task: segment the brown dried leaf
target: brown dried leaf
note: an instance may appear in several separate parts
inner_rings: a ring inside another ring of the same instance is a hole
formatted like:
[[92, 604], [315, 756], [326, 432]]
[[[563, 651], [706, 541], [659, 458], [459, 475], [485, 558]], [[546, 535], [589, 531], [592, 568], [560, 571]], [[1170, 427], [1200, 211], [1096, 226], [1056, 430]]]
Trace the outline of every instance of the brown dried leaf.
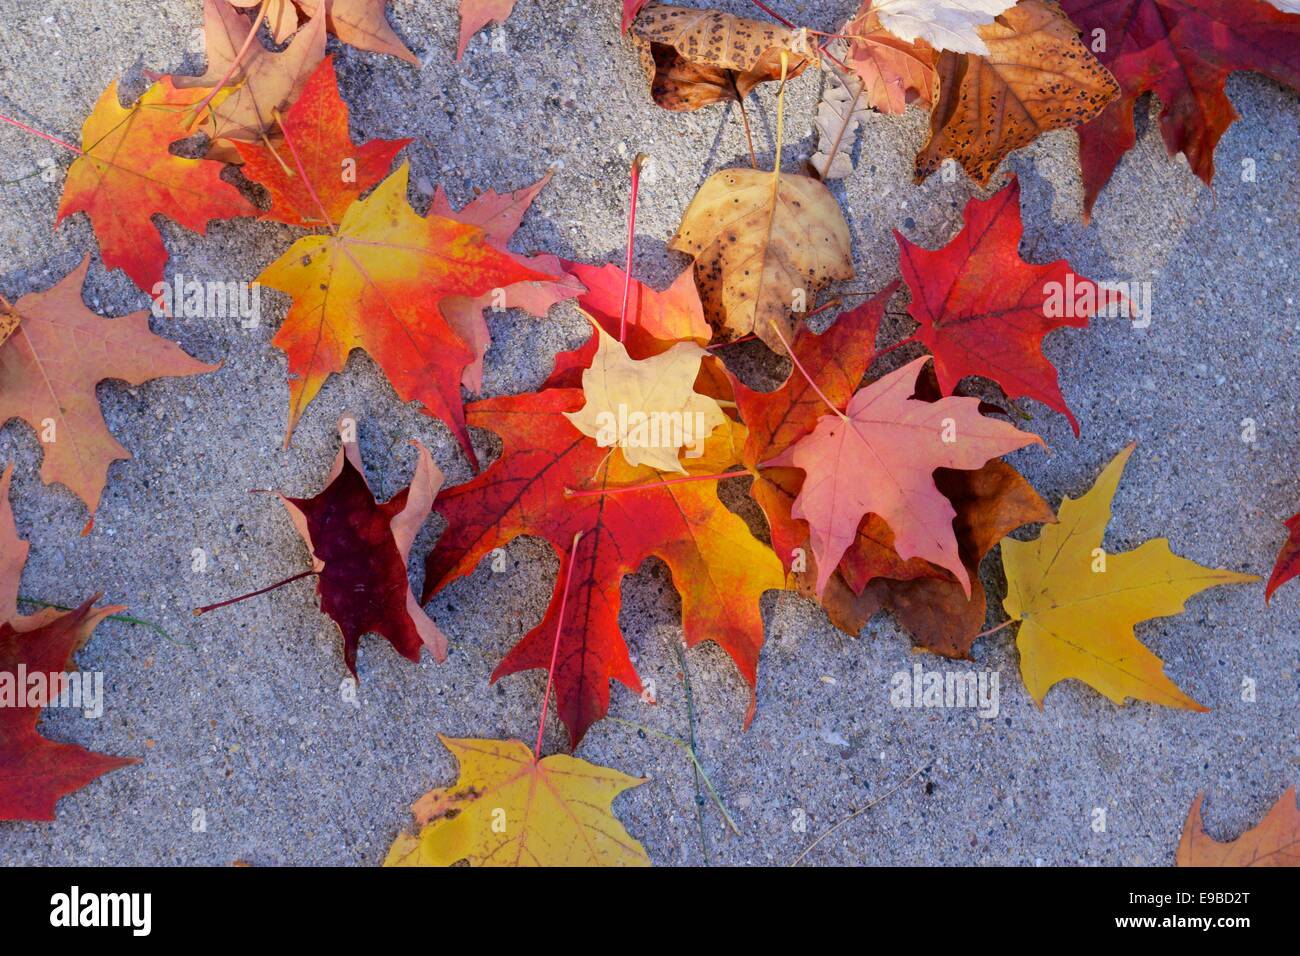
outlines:
[[[983, 587], [973, 587], [969, 600], [954, 576], [917, 576], [907, 580], [878, 577], [868, 582], [860, 595], [855, 595], [842, 571], [836, 570], [820, 599], [835, 627], [855, 637], [871, 617], [881, 609], [889, 610], [917, 647], [951, 658], [966, 658], [986, 619], [986, 599]], [[1052, 509], [1014, 468], [998, 459], [975, 471], [940, 469], [935, 472], [935, 484], [956, 509], [954, 527], [963, 564], [972, 580], [977, 582], [980, 564], [989, 551], [1007, 534], [1026, 524], [1056, 522]], [[815, 598], [815, 572], [811, 571], [793, 577], [799, 591]]]
[[799, 49], [796, 32], [775, 23], [737, 17], [723, 12], [650, 3], [632, 24], [631, 34], [650, 82], [652, 97], [657, 105], [673, 111], [692, 111], [715, 102], [741, 100], [760, 82], [781, 79], [781, 51], [790, 52], [788, 77], [798, 76], [813, 60], [808, 51]]
[[929, 176], [948, 157], [960, 162], [972, 179], [985, 186], [1005, 156], [1051, 130], [1078, 126], [1096, 117], [1120, 92], [1111, 73], [1097, 61], [1079, 39], [1077, 30], [1056, 5], [1036, 0], [1023, 0], [991, 24], [977, 28], [990, 50], [987, 56], [946, 52], [938, 58], [939, 97], [931, 116], [931, 138], [915, 159], [917, 181]]
[[790, 313], [800, 306], [795, 300], [802, 292], [805, 307], [811, 305], [814, 292], [832, 280], [853, 278], [849, 231], [838, 203], [826, 187], [813, 177], [748, 169], [724, 169], [707, 179], [688, 207], [669, 248], [689, 254], [695, 259], [695, 274], [708, 322], [718, 331], [719, 342], [754, 333], [774, 351], [784, 354], [795, 333]]

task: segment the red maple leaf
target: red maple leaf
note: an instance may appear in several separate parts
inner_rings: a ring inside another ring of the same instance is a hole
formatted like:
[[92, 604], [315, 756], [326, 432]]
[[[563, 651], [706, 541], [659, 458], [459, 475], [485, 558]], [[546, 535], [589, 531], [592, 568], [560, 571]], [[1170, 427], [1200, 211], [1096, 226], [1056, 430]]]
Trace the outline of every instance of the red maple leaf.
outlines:
[[1214, 150], [1221, 136], [1238, 116], [1224, 90], [1227, 76], [1237, 70], [1255, 71], [1300, 90], [1300, 16], [1284, 13], [1262, 0], [1062, 0], [1063, 9], [1081, 30], [1085, 41], [1120, 84], [1122, 92], [1097, 118], [1079, 128], [1081, 161], [1085, 188], [1085, 213], [1090, 215], [1098, 194], [1109, 180], [1121, 157], [1136, 143], [1133, 110], [1138, 97], [1154, 91], [1161, 99], [1160, 127], [1169, 154], [1184, 153], [1195, 173], [1209, 186], [1214, 175]]
[[1300, 574], [1300, 514], [1296, 514], [1285, 523], [1289, 533], [1287, 540], [1279, 552], [1275, 566], [1266, 587], [1266, 601], [1270, 601], [1274, 592], [1285, 583]]
[[[796, 467], [760, 467], [812, 432], [828, 408], [821, 396], [840, 407], [851, 398], [871, 363], [876, 335], [887, 304], [900, 286], [896, 281], [863, 304], [840, 315], [820, 336], [802, 327], [792, 344], [794, 355], [817, 386], [816, 390], [801, 371], [793, 369], [785, 382], [773, 392], [757, 392], [731, 376], [737, 408], [749, 429], [742, 462], [756, 474], [750, 491], [767, 518], [772, 545], [788, 572], [799, 550], [806, 559], [810, 533], [806, 520], [792, 518], [791, 507], [805, 479]], [[881, 576], [899, 579], [944, 574], [924, 559], [901, 560], [892, 547], [893, 536], [882, 518], [870, 513], [861, 520], [855, 541], [839, 565], [858, 592], [870, 579]]]
[[475, 358], [464, 369], [462, 383], [470, 392], [481, 393], [485, 355], [491, 344], [490, 332], [483, 314], [485, 309], [519, 308], [538, 318], [545, 317], [553, 305], [582, 291], [581, 282], [565, 272], [564, 262], [553, 255], [517, 256], [507, 248], [535, 198], [549, 182], [552, 174], [548, 172], [531, 186], [501, 194], [491, 189], [485, 190], [458, 211], [454, 210], [442, 186], [436, 187], [429, 213], [483, 229], [490, 244], [534, 272], [547, 275], [551, 278], [520, 281], [477, 297], [455, 296], [444, 298], [438, 307], [448, 324], [471, 350]]
[[152, 216], [159, 212], [201, 235], [210, 220], [252, 215], [256, 210], [232, 185], [221, 180], [222, 164], [210, 160], [182, 158], [169, 151], [172, 144], [192, 135], [185, 125], [185, 111], [204, 95], [202, 90], [177, 90], [169, 77], [162, 77], [130, 107], [120, 105], [116, 81], [110, 84], [83, 125], [81, 154], [69, 168], [55, 225], [70, 215], [85, 211], [91, 221], [106, 267], [122, 269], [143, 291], [150, 292], [162, 281], [168, 255]]
[[416, 602], [408, 584], [407, 563], [410, 547], [428, 515], [443, 476], [423, 446], [416, 442], [420, 457], [412, 484], [379, 505], [364, 478], [356, 443], [347, 443], [337, 456], [328, 486], [313, 498], [280, 497], [313, 556], [322, 610], [336, 622], [343, 636], [345, 665], [356, 677], [356, 654], [360, 637], [371, 632], [386, 638], [408, 660], [418, 661], [420, 648], [426, 645], [439, 663], [447, 657], [446, 637]]
[[[587, 289], [577, 297], [578, 307], [613, 337], [619, 336], [622, 323], [622, 299], [627, 285], [625, 347], [633, 359], [644, 359], [667, 350], [678, 341], [691, 340], [703, 346], [711, 335], [691, 268], [687, 269], [662, 293], [634, 278], [626, 284], [626, 273], [612, 263], [599, 266], [562, 261], [563, 267]], [[554, 370], [543, 387], [580, 387], [582, 370], [590, 366], [598, 347], [598, 337], [594, 331], [588, 340], [576, 349], [558, 353]], [[700, 374], [718, 367], [716, 363], [705, 363]]]
[[[492, 398], [467, 406], [468, 424], [494, 431], [503, 443], [502, 456], [471, 482], [445, 490], [436, 505], [449, 524], [427, 561], [424, 600], [473, 570], [484, 556], [521, 535], [543, 536], [562, 558], [554, 594], [544, 617], [502, 660], [492, 679], [527, 669], [547, 669], [558, 640], [554, 677], [558, 710], [575, 748], [589, 726], [607, 713], [611, 678], [639, 693], [642, 688], [618, 623], [622, 580], [653, 554], [666, 562], [682, 598], [683, 627], [688, 646], [712, 639], [726, 650], [753, 689], [764, 634], [758, 601], [765, 590], [782, 587], [782, 575], [774, 556], [717, 497], [717, 480], [680, 481], [646, 466], [630, 468], [621, 456], [580, 433], [564, 414], [582, 409], [586, 398], [579, 388], [552, 388], [536, 393]], [[729, 429], [717, 429], [704, 456], [687, 466], [700, 475], [719, 474], [734, 460], [742, 427], [733, 423]], [[745, 722], [752, 718], [755, 704], [752, 696]], [[608, 493], [633, 484], [637, 490]]]
[[301, 95], [281, 121], [306, 175], [299, 175], [290, 158], [288, 166], [281, 155], [288, 146], [274, 152], [262, 143], [234, 143], [244, 161], [243, 172], [250, 179], [263, 185], [270, 194], [272, 206], [259, 217], [310, 228], [327, 226], [321, 215], [322, 206], [332, 222], [341, 221], [352, 202], [389, 173], [394, 156], [412, 139], [373, 140], [357, 145], [350, 136], [348, 107], [339, 94], [337, 76], [332, 56], [323, 59], [304, 85]]
[[83, 787], [102, 774], [139, 761], [134, 758], [119, 758], [92, 752], [76, 745], [51, 741], [37, 732], [42, 706], [24, 706], [36, 702], [27, 696], [33, 675], [40, 675], [47, 689], [62, 675], [75, 669], [71, 659], [103, 619], [125, 608], [115, 606], [94, 608], [95, 596], [75, 610], [63, 613], [48, 608], [28, 617], [18, 615], [16, 606], [19, 582], [29, 546], [19, 538], [9, 501], [12, 465], [0, 472], [0, 820], [54, 821], [57, 799]]
[[1022, 233], [1018, 182], [1013, 178], [1008, 186], [987, 200], [971, 199], [964, 212], [964, 228], [948, 245], [933, 251], [917, 246], [896, 231], [902, 275], [913, 294], [909, 312], [921, 325], [913, 337], [932, 351], [941, 394], [950, 396], [960, 379], [974, 374], [998, 382], [1009, 398], [1031, 397], [1066, 415], [1077, 437], [1080, 427], [1061, 394], [1056, 370], [1040, 351], [1045, 335], [1060, 327], [1087, 327], [1090, 315], [1096, 314], [1100, 290], [1096, 284], [1073, 273], [1064, 259], [1042, 265], [1028, 263], [1018, 254]]
[[48, 684], [51, 677], [73, 669], [72, 656], [102, 619], [122, 609], [114, 607], [93, 609], [94, 597], [75, 609], [32, 631], [20, 632], [10, 623], [0, 624], [0, 726], [0, 819], [53, 821], [58, 798], [79, 789], [105, 773], [140, 761], [94, 753], [74, 744], [58, 743], [43, 737], [36, 728], [43, 706], [20, 706], [4, 700], [6, 684], [20, 697], [27, 691], [30, 677], [40, 673]]

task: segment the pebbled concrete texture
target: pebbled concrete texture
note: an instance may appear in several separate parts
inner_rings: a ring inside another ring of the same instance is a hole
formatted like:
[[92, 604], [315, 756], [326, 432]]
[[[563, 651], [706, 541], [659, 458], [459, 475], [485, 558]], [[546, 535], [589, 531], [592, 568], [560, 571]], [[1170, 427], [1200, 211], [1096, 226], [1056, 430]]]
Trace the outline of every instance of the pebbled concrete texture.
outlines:
[[[189, 610], [305, 570], [308, 555], [278, 503], [249, 489], [318, 492], [337, 448], [333, 425], [344, 410], [357, 415], [369, 480], [382, 499], [404, 486], [414, 470], [413, 436], [428, 445], [452, 484], [470, 476], [447, 428], [397, 399], [380, 371], [360, 352], [325, 386], [285, 451], [286, 360], [269, 344], [289, 301], [265, 291], [259, 328], [213, 319], [153, 320], [153, 328], [221, 371], [133, 388], [107, 381], [98, 390], [110, 429], [135, 457], [115, 465], [91, 535], [80, 537], [87, 509], [64, 488], [39, 483], [40, 442], [21, 421], [0, 428], [0, 462], [16, 462], [12, 501], [21, 533], [33, 543], [22, 595], [70, 605], [97, 591], [166, 631], [108, 621], [77, 657], [81, 668], [105, 673], [107, 710], [100, 720], [49, 710], [41, 724], [49, 737], [144, 760], [61, 800], [56, 824], [0, 823], [3, 864], [378, 864], [423, 792], [454, 780], [454, 763], [434, 735], [533, 738], [545, 676], [538, 671], [487, 684], [494, 664], [542, 615], [559, 563], [538, 540], [516, 540], [501, 574], [484, 565], [428, 605], [454, 644], [447, 664], [409, 664], [378, 637], [362, 640], [357, 706], [343, 700], [341, 643], [307, 580], [195, 621]], [[1175, 681], [1213, 712], [1197, 715], [1140, 704], [1119, 708], [1078, 682], [1057, 686], [1040, 712], [1024, 691], [1010, 629], [980, 640], [969, 664], [917, 656], [886, 614], [853, 640], [837, 632], [814, 604], [791, 593], [768, 593], [757, 719], [741, 731], [748, 690], [723, 652], [708, 644], [685, 655], [700, 759], [739, 827], [730, 834], [676, 745], [611, 719], [592, 727], [579, 756], [652, 779], [616, 801], [616, 812], [657, 864], [789, 864], [825, 830], [878, 799], [807, 853], [806, 864], [1169, 864], [1194, 794], [1207, 790], [1206, 827], [1222, 840], [1251, 827], [1297, 777], [1297, 638], [1300, 586], [1285, 587], [1266, 608], [1261, 584], [1213, 590], [1190, 600], [1186, 614], [1138, 626]], [[1025, 402], [1051, 451], [1018, 452], [1011, 460], [1052, 503], [1081, 492], [1128, 440], [1140, 442], [1116, 499], [1106, 546], [1124, 551], [1158, 535], [1199, 563], [1267, 575], [1284, 534], [1280, 521], [1299, 509], [1296, 349], [1300, 104], [1295, 93], [1255, 75], [1233, 75], [1228, 90], [1241, 117], [1219, 144], [1214, 192], [1164, 152], [1152, 111], [1085, 228], [1074, 134], [1052, 133], [1007, 161], [1023, 186], [1026, 259], [1065, 259], [1089, 278], [1152, 282], [1154, 321], [1143, 331], [1118, 320], [1053, 334], [1047, 347], [1084, 434], [1076, 442], [1064, 418]], [[639, 206], [635, 275], [662, 288], [687, 264], [665, 247], [693, 193], [711, 172], [748, 160], [738, 112], [719, 106], [677, 115], [653, 107], [632, 48], [617, 33], [617, 4], [522, 0], [504, 29], [475, 37], [460, 65], [452, 61], [457, 23], [453, 0], [393, 0], [389, 18], [424, 66], [332, 45], [356, 138], [412, 136], [413, 200], [421, 210], [434, 183], [462, 204], [479, 188], [517, 189], [555, 169], [512, 246], [592, 262], [623, 261], [628, 160], [640, 150], [659, 160]], [[101, 90], [116, 77], [129, 97], [144, 90], [143, 70], [200, 73], [199, 0], [46, 3], [0, 0], [0, 111], [72, 141]], [[898, 275], [893, 228], [932, 248], [954, 235], [973, 187], [965, 178], [911, 183], [911, 159], [925, 137], [925, 117], [914, 109], [902, 118], [873, 117], [856, 149], [857, 172], [833, 186], [852, 230], [857, 278], [844, 288], [878, 290]], [[48, 287], [91, 254], [86, 303], [110, 317], [149, 304], [120, 272], [105, 273], [85, 216], [51, 230], [69, 154], [6, 126], [0, 134], [0, 289], [9, 299]], [[656, 707], [615, 686], [610, 715], [680, 739], [689, 734], [678, 601], [664, 566], [652, 561], [624, 584], [623, 626], [639, 670], [656, 684]], [[275, 223], [216, 221], [202, 238], [162, 220], [171, 277], [249, 281], [301, 233]], [[547, 376], [554, 353], [586, 337], [581, 315], [566, 302], [543, 321], [515, 312], [492, 316], [485, 393], [531, 391]], [[889, 677], [918, 661], [928, 668], [998, 672], [1001, 696], [996, 720], [957, 709], [894, 709]], [[814, 151], [810, 119], [822, 81], [812, 69], [788, 88], [786, 170]], [[760, 163], [773, 159], [776, 97], [771, 83], [748, 101]], [[785, 2], [779, 8], [793, 20], [831, 31], [853, 10], [851, 1]], [[776, 384], [786, 367], [750, 348], [734, 358], [751, 385]], [[441, 526], [432, 518], [412, 551], [413, 583]], [[1004, 584], [993, 558], [983, 566], [995, 625]], [[879, 342], [906, 335], [911, 320], [892, 316]], [[31, 175], [47, 159], [61, 170], [53, 183]], [[728, 0], [717, 7], [761, 17], [749, 2]], [[564, 748], [560, 726], [548, 726], [547, 749]], [[499, 446], [483, 432], [475, 440], [489, 459]], [[194, 548], [207, 554], [207, 570], [192, 571]], [[1256, 700], [1243, 701], [1243, 679], [1255, 681]]]

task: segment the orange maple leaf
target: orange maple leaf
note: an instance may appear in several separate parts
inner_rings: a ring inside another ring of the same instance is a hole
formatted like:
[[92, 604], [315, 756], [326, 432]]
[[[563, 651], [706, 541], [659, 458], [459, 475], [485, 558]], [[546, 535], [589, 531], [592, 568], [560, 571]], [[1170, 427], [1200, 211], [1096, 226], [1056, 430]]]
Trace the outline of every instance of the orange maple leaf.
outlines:
[[177, 90], [169, 77], [162, 77], [130, 108], [119, 103], [116, 81], [108, 85], [82, 129], [82, 154], [69, 169], [55, 227], [67, 216], [83, 211], [89, 215], [106, 267], [122, 269], [143, 291], [150, 292], [163, 280], [167, 253], [151, 215], [158, 212], [203, 235], [210, 220], [255, 215], [257, 210], [233, 186], [221, 180], [221, 163], [180, 157], [169, 151], [171, 144], [192, 135], [184, 126], [184, 113], [204, 95], [201, 90]]
[[[295, 303], [272, 343], [289, 355], [290, 409], [286, 445], [301, 415], [330, 375], [342, 370], [352, 349], [362, 348], [383, 368], [402, 401], [420, 400], [427, 413], [448, 423], [471, 462], [477, 465], [465, 421], [460, 391], [461, 376], [474, 357], [471, 348], [454, 332], [440, 312], [440, 302], [450, 296], [475, 296], [519, 282], [554, 278], [532, 270], [490, 244], [483, 229], [435, 215], [419, 217], [406, 200], [410, 169], [405, 163], [366, 198], [353, 203], [336, 226], [318, 201], [321, 216], [329, 225], [329, 233], [303, 237], [256, 280], [293, 297]], [[287, 145], [305, 179], [300, 152], [291, 139]]]
[[11, 309], [20, 319], [16, 332], [0, 347], [0, 424], [15, 416], [24, 419], [42, 434], [44, 453], [41, 475], [46, 484], [62, 483], [83, 500], [94, 516], [113, 461], [131, 457], [109, 432], [96, 398], [96, 384], [106, 379], [121, 379], [134, 386], [162, 376], [187, 376], [215, 370], [218, 366], [204, 364], [149, 330], [148, 313], [141, 311], [116, 319], [106, 319], [87, 310], [80, 293], [89, 265], [89, 258], [51, 289], [21, 297]]

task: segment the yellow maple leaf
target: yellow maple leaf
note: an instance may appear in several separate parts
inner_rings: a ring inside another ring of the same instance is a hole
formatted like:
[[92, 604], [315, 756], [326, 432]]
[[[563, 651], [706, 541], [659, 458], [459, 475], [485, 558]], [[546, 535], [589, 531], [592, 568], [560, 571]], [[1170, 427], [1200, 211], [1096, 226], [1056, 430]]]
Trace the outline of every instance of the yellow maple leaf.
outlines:
[[716, 400], [693, 391], [706, 351], [693, 342], [679, 342], [665, 352], [640, 360], [631, 358], [623, 344], [592, 322], [599, 336], [599, 345], [591, 366], [583, 372], [582, 383], [586, 404], [576, 412], [563, 414], [584, 434], [595, 439], [603, 447], [619, 447], [628, 464], [635, 467], [645, 464], [662, 471], [686, 472], [678, 457], [684, 447], [688, 457], [701, 457], [707, 437], [727, 419]]
[[463, 860], [475, 866], [648, 866], [651, 862], [642, 846], [611, 813], [615, 796], [646, 781], [560, 753], [536, 760], [532, 751], [519, 740], [456, 739], [438, 735], [460, 763], [460, 776], [453, 787], [433, 789], [412, 807], [421, 832], [400, 835], [389, 850], [384, 866], [448, 866]]
[[1091, 489], [1079, 499], [1064, 498], [1059, 511], [1059, 523], [1045, 527], [1038, 539], [1028, 542], [1006, 538], [1001, 545], [1008, 586], [1004, 609], [1013, 620], [1021, 622], [1017, 636], [1022, 674], [1027, 690], [1040, 707], [1049, 688], [1066, 679], [1080, 679], [1122, 706], [1129, 697], [1185, 709], [1208, 710], [1181, 691], [1164, 673], [1162, 660], [1137, 640], [1133, 628], [1140, 621], [1182, 613], [1186, 599], [1212, 586], [1255, 581], [1258, 577], [1205, 567], [1172, 553], [1166, 539], [1154, 539], [1127, 553], [1107, 555], [1101, 546], [1117, 485], [1135, 445], [1130, 444], [1108, 465]]

